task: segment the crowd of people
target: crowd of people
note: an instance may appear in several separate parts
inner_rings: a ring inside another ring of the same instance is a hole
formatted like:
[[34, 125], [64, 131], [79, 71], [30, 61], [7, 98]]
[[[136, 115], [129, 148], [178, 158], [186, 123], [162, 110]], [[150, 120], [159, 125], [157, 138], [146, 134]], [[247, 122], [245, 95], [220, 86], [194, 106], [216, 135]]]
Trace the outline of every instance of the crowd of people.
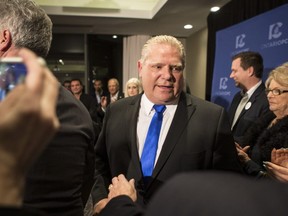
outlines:
[[0, 103], [0, 153], [0, 215], [56, 215], [82, 216], [87, 203], [92, 201], [90, 215], [146, 216], [167, 215], [254, 215], [286, 215], [288, 208], [286, 204], [288, 175], [288, 63], [284, 63], [271, 71], [265, 83], [262, 79], [264, 63], [260, 53], [248, 51], [240, 53], [232, 57], [230, 76], [241, 90], [235, 95], [228, 114], [222, 107], [189, 94], [184, 89], [186, 85], [183, 74], [186, 62], [184, 45], [173, 36], [163, 35], [155, 36], [148, 40], [143, 47], [138, 65], [139, 78], [132, 78], [127, 81], [124, 95], [116, 78], [112, 78], [107, 82], [107, 93], [101, 80], [95, 79], [93, 83], [95, 90], [89, 95], [83, 91], [84, 87], [80, 79], [66, 80], [61, 86], [42, 60], [48, 53], [52, 38], [52, 22], [43, 9], [31, 0], [0, 0], [0, 57], [20, 56], [27, 69], [27, 78], [7, 94]]

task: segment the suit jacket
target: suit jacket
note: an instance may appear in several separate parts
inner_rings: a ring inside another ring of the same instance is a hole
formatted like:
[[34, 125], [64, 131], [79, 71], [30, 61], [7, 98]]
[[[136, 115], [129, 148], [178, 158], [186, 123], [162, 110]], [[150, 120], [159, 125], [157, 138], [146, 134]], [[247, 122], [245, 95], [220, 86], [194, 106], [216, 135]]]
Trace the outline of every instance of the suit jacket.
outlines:
[[98, 116], [97, 112], [98, 106], [96, 99], [89, 95], [84, 93], [83, 92], [80, 96], [80, 100], [84, 105], [87, 109], [91, 117], [94, 122], [98, 122]]
[[48, 215], [41, 213], [43, 212], [35, 211], [31, 211], [31, 209], [27, 210], [22, 208], [12, 207], [2, 206], [4, 207], [0, 207], [0, 215], [3, 216], [46, 216]]
[[288, 188], [287, 184], [275, 182], [270, 180], [260, 180], [256, 181], [244, 176], [239, 176], [231, 174], [218, 172], [212, 173], [197, 173], [181, 174], [167, 182], [153, 198], [145, 211], [135, 204], [126, 196], [121, 196], [114, 198], [109, 202], [99, 216], [142, 216], [157, 216], [162, 215], [169, 216], [173, 216], [177, 215], [182, 216], [232, 216], [264, 216], [262, 215], [270, 216], [274, 215], [281, 216], [286, 216], [288, 211], [287, 199], [288, 193]]
[[245, 139], [250, 146], [250, 150], [249, 155], [251, 160], [245, 163], [244, 169], [246, 173], [253, 176], [262, 177], [266, 170], [263, 165], [263, 161], [271, 161], [271, 153], [273, 149], [288, 148], [288, 115], [280, 119], [274, 124], [270, 128], [269, 126], [271, 122], [277, 116], [273, 115], [263, 116], [264, 118], [256, 124], [246, 133]]
[[[94, 89], [93, 90], [90, 95], [94, 98], [95, 98], [96, 101], [99, 106], [101, 104], [100, 101], [97, 101], [96, 93]], [[100, 95], [100, 100], [101, 98], [101, 97], [106, 96], [107, 98], [108, 94], [106, 91], [102, 90], [101, 94]]]
[[[124, 98], [124, 96], [123, 92], [118, 91], [117, 101], [118, 100]], [[107, 98], [107, 104], [108, 106], [111, 102], [111, 97], [110, 93], [108, 93]]]
[[87, 200], [94, 182], [93, 180], [94, 170], [94, 133], [91, 118], [87, 110], [79, 100], [75, 99], [73, 95], [61, 86], [59, 93], [56, 110], [60, 123], [60, 127], [52, 141], [48, 144], [46, 148], [27, 174], [24, 198], [24, 207], [31, 208], [35, 208], [41, 210], [51, 216], [67, 216], [78, 216], [83, 215], [83, 207]]
[[134, 178], [136, 182], [136, 186], [138, 193], [138, 200], [140, 204], [145, 204], [160, 186], [171, 177], [178, 173], [196, 170], [213, 169], [240, 171], [240, 167], [238, 160], [229, 125], [228, 119], [223, 108], [190, 95], [181, 92], [181, 94], [177, 109], [163, 146], [152, 176], [152, 180], [145, 186], [142, 179], [142, 174], [137, 144], [137, 134], [136, 130], [141, 98], [142, 94], [135, 96], [122, 99], [110, 105], [107, 109], [102, 130], [95, 148], [96, 154], [96, 171], [97, 181], [94, 186], [93, 193], [94, 203], [107, 196], [107, 189], [112, 177], [116, 176], [122, 173], [129, 179]]
[[[251, 103], [251, 107], [248, 109], [244, 108], [240, 114], [238, 119], [235, 124], [232, 130], [233, 135], [236, 142], [243, 146], [247, 144], [243, 143], [244, 140], [244, 136], [247, 130], [259, 117], [268, 113], [272, 111], [269, 110], [269, 105], [266, 94], [265, 93], [265, 85], [262, 83], [255, 91], [252, 95], [247, 103]], [[230, 123], [232, 126], [233, 119], [237, 108], [242, 98], [242, 97], [239, 91], [234, 97], [228, 112], [229, 116]]]

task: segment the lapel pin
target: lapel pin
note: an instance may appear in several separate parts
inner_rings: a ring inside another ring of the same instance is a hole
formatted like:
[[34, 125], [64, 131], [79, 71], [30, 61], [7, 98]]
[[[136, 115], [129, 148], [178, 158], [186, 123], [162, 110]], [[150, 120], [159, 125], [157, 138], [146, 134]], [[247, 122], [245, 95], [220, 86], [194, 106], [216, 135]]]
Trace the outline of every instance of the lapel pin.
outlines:
[[250, 102], [248, 102], [245, 106], [245, 110], [247, 110], [251, 107], [252, 103]]

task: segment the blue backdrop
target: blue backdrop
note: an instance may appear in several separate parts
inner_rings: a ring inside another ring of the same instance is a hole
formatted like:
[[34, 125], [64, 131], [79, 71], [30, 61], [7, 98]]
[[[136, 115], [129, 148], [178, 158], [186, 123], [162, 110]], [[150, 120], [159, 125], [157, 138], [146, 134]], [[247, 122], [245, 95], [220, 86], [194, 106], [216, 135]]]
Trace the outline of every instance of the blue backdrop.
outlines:
[[264, 62], [264, 72], [263, 81], [265, 81], [269, 72], [274, 68], [285, 62], [288, 62], [288, 3], [282, 6], [257, 16], [233, 26], [217, 32], [216, 35], [216, 48], [211, 97], [211, 101], [228, 109], [234, 95], [240, 90], [236, 87], [233, 79], [229, 78], [231, 71], [231, 57], [239, 52], [248, 51], [257, 51], [262, 55]]

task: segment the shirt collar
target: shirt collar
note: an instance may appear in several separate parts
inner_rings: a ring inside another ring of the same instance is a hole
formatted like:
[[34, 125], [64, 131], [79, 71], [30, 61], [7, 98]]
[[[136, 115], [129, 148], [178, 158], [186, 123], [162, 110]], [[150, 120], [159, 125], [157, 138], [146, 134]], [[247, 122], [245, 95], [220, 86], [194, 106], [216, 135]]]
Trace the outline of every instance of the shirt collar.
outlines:
[[257, 88], [261, 85], [262, 81], [260, 79], [260, 81], [246, 92], [248, 94], [248, 98], [250, 98]]
[[[152, 114], [151, 113], [154, 109], [153, 110], [154, 103], [151, 102], [144, 93], [142, 96], [141, 101], [141, 106], [143, 106], [145, 114], [148, 115]], [[166, 109], [163, 114], [165, 114], [165, 112], [175, 112], [175, 111], [177, 107], [179, 99], [178, 101], [177, 99], [177, 103], [173, 104], [166, 105]]]

